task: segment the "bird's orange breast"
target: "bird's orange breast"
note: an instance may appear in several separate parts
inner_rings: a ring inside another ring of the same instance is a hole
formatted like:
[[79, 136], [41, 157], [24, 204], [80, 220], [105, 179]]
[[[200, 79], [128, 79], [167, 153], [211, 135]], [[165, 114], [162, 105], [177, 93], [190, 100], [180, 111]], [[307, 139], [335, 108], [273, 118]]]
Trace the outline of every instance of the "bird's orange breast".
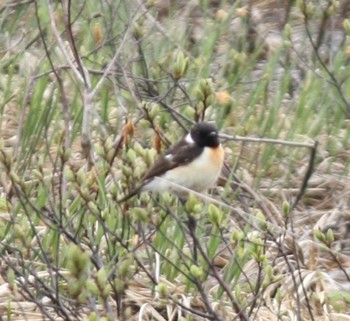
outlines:
[[221, 168], [223, 164], [224, 160], [224, 150], [222, 146], [223, 145], [219, 145], [219, 146], [215, 148], [211, 148], [211, 153], [212, 163], [216, 165], [216, 166]]

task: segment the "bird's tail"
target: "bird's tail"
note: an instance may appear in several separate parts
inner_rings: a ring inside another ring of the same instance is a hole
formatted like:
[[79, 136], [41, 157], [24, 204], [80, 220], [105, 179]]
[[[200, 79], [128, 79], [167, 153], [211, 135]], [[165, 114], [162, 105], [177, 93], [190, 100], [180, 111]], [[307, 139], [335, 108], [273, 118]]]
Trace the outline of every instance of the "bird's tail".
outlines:
[[141, 188], [142, 187], [137, 187], [139, 188], [134, 189], [129, 193], [120, 199], [116, 201], [118, 202], [116, 203], [120, 203], [124, 202], [129, 199], [136, 195], [140, 192]]

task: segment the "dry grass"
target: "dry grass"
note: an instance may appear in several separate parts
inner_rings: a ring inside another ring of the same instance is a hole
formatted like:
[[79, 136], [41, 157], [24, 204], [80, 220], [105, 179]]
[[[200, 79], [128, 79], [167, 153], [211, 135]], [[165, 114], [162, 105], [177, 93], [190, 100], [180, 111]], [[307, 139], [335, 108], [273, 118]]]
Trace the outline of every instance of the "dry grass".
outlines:
[[[121, 1], [109, 7], [105, 1], [82, 8], [72, 6], [78, 19], [71, 30], [85, 71], [74, 63], [72, 44], [64, 31], [65, 23], [60, 5], [47, 0], [40, 4], [37, 12], [32, 4], [8, 2], [0, 13], [8, 24], [6, 47], [1, 51], [2, 73], [1, 81], [0, 200], [0, 320], [208, 320], [350, 320], [350, 204], [348, 100], [347, 58], [343, 51], [349, 46], [341, 23], [350, 7], [342, 0], [328, 21], [322, 14], [332, 2], [325, 2], [310, 18], [309, 30], [315, 39], [322, 38], [317, 49], [305, 35], [305, 10], [287, 1], [280, 7], [261, 1], [219, 4], [211, 0], [209, 5], [180, 2], [169, 7], [167, 1], [157, 1], [155, 7], [147, 8], [141, 0], [129, 5]], [[183, 134], [181, 128], [202, 117], [216, 121], [226, 134], [285, 140], [310, 144], [318, 142], [316, 157], [310, 160], [310, 148], [243, 141], [225, 141], [226, 167], [215, 190], [183, 204], [168, 195], [154, 196], [144, 195], [118, 207], [116, 199], [134, 184], [160, 151]], [[201, 78], [213, 78], [207, 85], [217, 99], [208, 104], [197, 95]], [[68, 56], [63, 55], [47, 8], [50, 4]], [[31, 16], [39, 16], [48, 46], [45, 54], [38, 27]], [[310, 166], [314, 169], [297, 204]], [[194, 232], [187, 221], [190, 216], [198, 222]], [[285, 25], [291, 24], [291, 35], [286, 36]], [[173, 78], [178, 70], [183, 70], [178, 82]], [[48, 64], [48, 51], [53, 62]]]

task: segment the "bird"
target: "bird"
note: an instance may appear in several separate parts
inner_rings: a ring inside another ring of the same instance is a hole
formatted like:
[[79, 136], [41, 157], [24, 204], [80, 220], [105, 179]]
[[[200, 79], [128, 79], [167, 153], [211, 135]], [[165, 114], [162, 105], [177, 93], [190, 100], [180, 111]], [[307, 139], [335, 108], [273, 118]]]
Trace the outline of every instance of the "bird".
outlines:
[[219, 134], [217, 128], [214, 124], [203, 121], [195, 124], [187, 135], [181, 140], [166, 151], [164, 155], [153, 164], [143, 177], [140, 185], [118, 201], [118, 203], [123, 202], [140, 193], [149, 191], [154, 192], [169, 192], [177, 196], [182, 199], [186, 199], [189, 193], [180, 187], [184, 187], [197, 192], [203, 192], [210, 186], [214, 185], [220, 174], [224, 161], [224, 150], [219, 140]]

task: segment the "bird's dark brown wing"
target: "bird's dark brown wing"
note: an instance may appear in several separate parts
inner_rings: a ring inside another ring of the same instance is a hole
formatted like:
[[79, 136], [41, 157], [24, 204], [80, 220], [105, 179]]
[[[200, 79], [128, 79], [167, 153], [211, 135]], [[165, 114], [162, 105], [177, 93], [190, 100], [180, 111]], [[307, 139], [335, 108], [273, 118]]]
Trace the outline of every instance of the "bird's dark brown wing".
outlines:
[[164, 155], [175, 154], [176, 154], [183, 148], [187, 146], [188, 147], [189, 147], [193, 144], [189, 144], [184, 138], [177, 143], [172, 146], [167, 150], [165, 151]]
[[185, 165], [191, 162], [203, 152], [203, 148], [197, 146], [193, 144], [189, 144], [187, 143], [183, 144], [179, 143], [167, 151], [167, 153], [153, 165], [145, 175], [143, 179], [145, 184], [154, 177], [163, 175], [166, 172], [176, 167]]
[[127, 195], [118, 201], [118, 203], [123, 202], [128, 199], [136, 195], [141, 191], [143, 186], [147, 185], [153, 178], [157, 176], [162, 176], [166, 172], [170, 170], [179, 166], [186, 165], [192, 161], [202, 153], [203, 149], [194, 144], [189, 144], [183, 140], [178, 143], [169, 149], [164, 156], [154, 163], [152, 167], [149, 170], [144, 176], [142, 180], [142, 184], [133, 190]]

